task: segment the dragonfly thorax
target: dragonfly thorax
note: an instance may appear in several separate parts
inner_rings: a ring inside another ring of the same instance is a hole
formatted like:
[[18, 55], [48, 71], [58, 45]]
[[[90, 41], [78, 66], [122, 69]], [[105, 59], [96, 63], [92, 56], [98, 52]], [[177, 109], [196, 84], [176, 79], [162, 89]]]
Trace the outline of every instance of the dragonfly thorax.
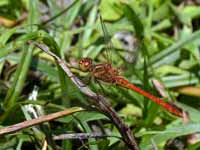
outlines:
[[82, 58], [79, 62], [79, 66], [82, 71], [90, 71], [93, 66], [92, 59], [88, 58]]

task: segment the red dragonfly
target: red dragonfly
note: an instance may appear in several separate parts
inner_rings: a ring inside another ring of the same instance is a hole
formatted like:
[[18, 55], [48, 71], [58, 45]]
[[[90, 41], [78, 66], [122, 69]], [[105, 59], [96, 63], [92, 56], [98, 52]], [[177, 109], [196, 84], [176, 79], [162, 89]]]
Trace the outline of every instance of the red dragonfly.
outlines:
[[[79, 66], [81, 70], [85, 72], [89, 72], [91, 76], [97, 80], [101, 80], [101, 81], [117, 85], [125, 88], [130, 89], [141, 94], [159, 105], [168, 111], [175, 115], [179, 117], [183, 117], [183, 110], [174, 105], [170, 103], [166, 102], [159, 98], [147, 92], [142, 89], [131, 83], [127, 80], [119, 75], [120, 71], [121, 73], [120, 69], [119, 69], [112, 67], [111, 63], [107, 63], [95, 64], [94, 65], [92, 59], [88, 58], [82, 58], [79, 62]], [[100, 18], [101, 20], [101, 15]]]

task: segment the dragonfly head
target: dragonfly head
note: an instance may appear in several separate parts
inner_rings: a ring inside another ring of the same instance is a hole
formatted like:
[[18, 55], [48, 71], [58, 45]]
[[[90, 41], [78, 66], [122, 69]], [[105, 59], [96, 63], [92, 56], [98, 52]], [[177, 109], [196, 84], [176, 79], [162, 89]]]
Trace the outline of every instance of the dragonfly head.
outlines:
[[92, 59], [88, 58], [82, 58], [79, 62], [79, 66], [82, 71], [89, 71], [93, 64], [92, 63]]

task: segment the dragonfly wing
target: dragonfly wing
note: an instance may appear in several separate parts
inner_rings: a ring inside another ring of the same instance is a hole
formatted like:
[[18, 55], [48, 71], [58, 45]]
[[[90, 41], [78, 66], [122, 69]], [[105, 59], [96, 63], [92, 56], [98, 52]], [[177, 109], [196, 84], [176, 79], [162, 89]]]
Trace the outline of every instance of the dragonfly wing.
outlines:
[[113, 50], [113, 45], [111, 40], [111, 36], [108, 31], [106, 26], [100, 13], [99, 16], [102, 30], [103, 32], [103, 36], [104, 40], [106, 47], [105, 45], [106, 51], [106, 55], [108, 62], [108, 63], [112, 63], [112, 59], [111, 50]]

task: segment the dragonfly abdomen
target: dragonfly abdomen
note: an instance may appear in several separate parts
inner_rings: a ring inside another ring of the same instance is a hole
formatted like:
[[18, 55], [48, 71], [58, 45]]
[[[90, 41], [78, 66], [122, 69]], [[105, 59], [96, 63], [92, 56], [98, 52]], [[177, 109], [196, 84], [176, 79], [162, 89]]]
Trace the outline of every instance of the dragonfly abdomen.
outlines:
[[129, 81], [121, 77], [116, 77], [115, 81], [117, 85], [130, 89], [136, 92], [141, 94], [146, 97], [152, 101], [156, 103], [168, 111], [172, 113], [177, 116], [182, 117], [183, 117], [183, 111], [179, 108], [174, 105], [164, 101], [157, 97], [149, 93], [138, 87], [133, 84], [129, 83]]

